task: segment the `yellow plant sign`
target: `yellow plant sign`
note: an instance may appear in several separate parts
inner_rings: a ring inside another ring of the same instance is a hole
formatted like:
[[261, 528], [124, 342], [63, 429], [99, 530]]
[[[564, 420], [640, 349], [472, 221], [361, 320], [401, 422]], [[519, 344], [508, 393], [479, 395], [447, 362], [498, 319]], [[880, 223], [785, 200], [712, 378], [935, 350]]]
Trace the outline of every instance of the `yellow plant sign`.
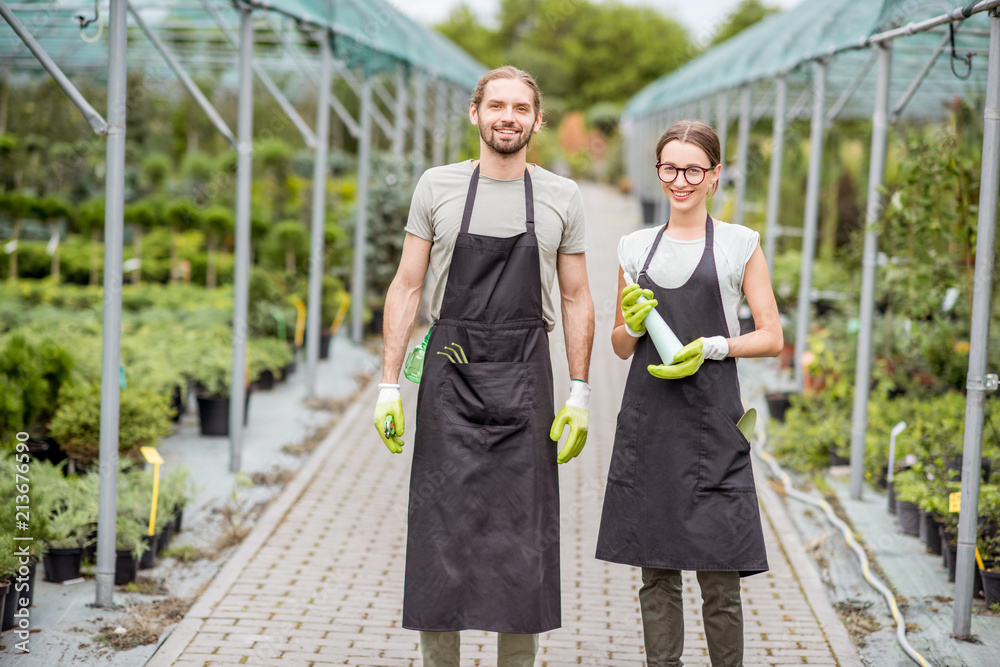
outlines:
[[956, 513], [960, 511], [961, 496], [961, 492], [960, 491], [949, 494], [949, 513]]

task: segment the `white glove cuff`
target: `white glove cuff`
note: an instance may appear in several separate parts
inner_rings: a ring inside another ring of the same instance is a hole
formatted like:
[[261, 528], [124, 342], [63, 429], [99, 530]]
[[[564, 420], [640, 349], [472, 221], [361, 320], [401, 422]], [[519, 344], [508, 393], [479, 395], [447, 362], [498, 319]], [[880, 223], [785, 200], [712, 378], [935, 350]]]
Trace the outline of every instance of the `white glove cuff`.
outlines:
[[703, 348], [704, 358], [714, 360], [723, 360], [728, 356], [729, 350], [729, 346], [727, 340], [721, 336], [712, 336], [704, 339]]
[[566, 405], [575, 407], [589, 411], [589, 402], [591, 391], [589, 384], [581, 380], [572, 380], [570, 383], [569, 397], [566, 402]]
[[400, 384], [395, 384], [381, 383], [378, 385], [379, 391], [377, 401], [378, 403], [395, 401], [395, 400], [400, 399]]
[[640, 338], [646, 334], [645, 330], [641, 332], [637, 332], [631, 329], [626, 322], [625, 326], [627, 333], [631, 336], [635, 338]]

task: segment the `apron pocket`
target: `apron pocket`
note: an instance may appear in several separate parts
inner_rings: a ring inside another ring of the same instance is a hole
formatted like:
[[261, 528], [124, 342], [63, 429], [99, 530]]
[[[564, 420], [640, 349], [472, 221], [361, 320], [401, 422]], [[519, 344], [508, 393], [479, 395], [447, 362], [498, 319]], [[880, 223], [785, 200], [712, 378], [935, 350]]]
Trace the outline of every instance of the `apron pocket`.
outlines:
[[713, 406], [704, 406], [702, 410], [701, 436], [700, 441], [698, 491], [720, 491], [751, 492], [755, 491], [750, 456], [750, 444], [739, 430], [735, 422], [722, 410]]
[[484, 362], [468, 364], [445, 364], [442, 376], [442, 399], [441, 408], [445, 417], [456, 429], [456, 433], [466, 439], [474, 441], [483, 451], [489, 450], [521, 432], [530, 419], [531, 409], [527, 394], [527, 368], [524, 364], [509, 362]]
[[639, 430], [639, 422], [642, 416], [642, 412], [638, 401], [627, 401], [623, 405], [618, 415], [614, 445], [608, 478], [609, 483], [614, 483], [630, 488], [634, 486], [637, 455], [637, 441]]

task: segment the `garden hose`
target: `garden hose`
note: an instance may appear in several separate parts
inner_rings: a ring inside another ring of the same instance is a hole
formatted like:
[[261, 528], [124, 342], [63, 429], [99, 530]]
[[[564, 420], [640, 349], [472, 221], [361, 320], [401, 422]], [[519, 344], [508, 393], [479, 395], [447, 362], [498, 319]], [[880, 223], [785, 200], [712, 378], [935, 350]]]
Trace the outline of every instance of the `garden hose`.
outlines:
[[912, 660], [923, 667], [928, 667], [926, 660], [911, 646], [906, 637], [905, 621], [897, 606], [895, 596], [885, 585], [872, 575], [867, 555], [856, 541], [851, 530], [834, 512], [831, 506], [824, 500], [817, 500], [793, 488], [790, 478], [766, 450], [766, 435], [762, 424], [758, 422], [757, 436], [759, 441], [757, 453], [769, 466], [774, 477], [780, 479], [786, 494], [795, 499], [823, 510], [829, 522], [841, 531], [849, 547], [853, 550], [861, 565], [863, 575], [867, 582], [885, 598], [896, 624], [896, 635], [898, 643]]

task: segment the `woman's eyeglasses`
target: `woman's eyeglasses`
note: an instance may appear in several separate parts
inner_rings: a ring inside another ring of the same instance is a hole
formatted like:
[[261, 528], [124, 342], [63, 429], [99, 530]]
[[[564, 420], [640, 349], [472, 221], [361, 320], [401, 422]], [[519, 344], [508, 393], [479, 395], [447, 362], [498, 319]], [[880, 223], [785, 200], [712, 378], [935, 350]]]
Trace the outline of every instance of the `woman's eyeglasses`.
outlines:
[[676, 179], [679, 172], [684, 172], [685, 181], [690, 185], [698, 185], [702, 183], [708, 170], [699, 166], [691, 166], [681, 169], [670, 163], [657, 163], [656, 165], [657, 173], [660, 180], [665, 183], [673, 183]]

